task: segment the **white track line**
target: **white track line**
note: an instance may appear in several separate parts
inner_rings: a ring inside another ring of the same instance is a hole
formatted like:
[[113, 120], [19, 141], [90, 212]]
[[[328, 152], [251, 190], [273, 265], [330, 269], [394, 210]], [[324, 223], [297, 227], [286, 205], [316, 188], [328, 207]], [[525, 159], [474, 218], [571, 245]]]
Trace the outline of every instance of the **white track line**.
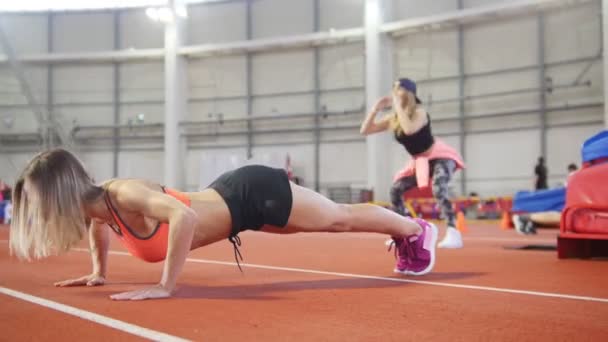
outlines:
[[[490, 242], [513, 243], [519, 243], [535, 245], [538, 244], [556, 244], [558, 240], [554, 239], [536, 239], [514, 238], [487, 237], [463, 237], [464, 242]], [[392, 241], [390, 238], [385, 240], [385, 244], [388, 246]]]
[[[482, 237], [484, 236], [476, 237], [468, 237], [464, 236], [463, 239], [465, 241], [481, 241], [504, 242], [510, 242], [533, 243], [556, 243], [557, 236], [555, 239], [528, 239], [524, 238], [494, 237]], [[337, 238], [343, 238], [337, 234], [332, 235], [327, 235], [328, 238], [336, 237]], [[0, 243], [8, 243], [8, 240], [0, 240]], [[370, 238], [370, 236], [362, 236], [359, 238]], [[350, 236], [347, 238], [353, 238], [356, 236]], [[305, 237], [309, 235], [303, 235], [300, 237]]]
[[[505, 293], [564, 299], [608, 303], [608, 298], [572, 295], [546, 292], [522, 290], [483, 286], [460, 284], [426, 281], [398, 278], [394, 278], [356, 274], [333, 272], [305, 269], [241, 263], [240, 265], [246, 267], [263, 269], [303, 273], [338, 276], [340, 277], [353, 278], [381, 280], [395, 282], [420, 284], [434, 286], [438, 286], [465, 289]], [[232, 266], [236, 266], [236, 263], [202, 259], [188, 258], [187, 262]], [[128, 252], [114, 251], [108, 252], [114, 255], [131, 256]], [[72, 249], [81, 252], [89, 252], [89, 249], [79, 248]]]
[[[303, 273], [335, 276], [349, 278], [369, 279], [405, 283], [409, 283], [465, 289], [504, 293], [556, 298], [595, 302], [608, 303], [608, 298], [593, 297], [544, 292], [492, 287], [461, 284], [447, 283], [399, 278], [394, 278], [357, 274], [334, 272], [295, 268], [271, 266], [254, 264], [241, 263], [241, 267], [246, 267], [271, 270]], [[233, 262], [229, 262], [191, 258], [187, 258], [186, 261], [196, 263], [210, 264], [230, 266], [238, 266]], [[131, 256], [128, 252], [114, 251], [108, 252], [114, 255]], [[88, 249], [79, 248], [73, 250], [89, 253]]]
[[535, 239], [515, 238], [511, 238], [489, 237], [463, 237], [463, 241], [481, 241], [504, 242], [508, 242], [529, 243], [533, 244], [542, 243], [546, 244], [548, 243], [557, 244], [557, 237], [554, 239]]
[[58, 311], [90, 321], [102, 325], [140, 337], [155, 341], [184, 342], [188, 340], [160, 332], [152, 330], [128, 323], [101, 315], [56, 302], [3, 287], [0, 287], [0, 293], [54, 310]]

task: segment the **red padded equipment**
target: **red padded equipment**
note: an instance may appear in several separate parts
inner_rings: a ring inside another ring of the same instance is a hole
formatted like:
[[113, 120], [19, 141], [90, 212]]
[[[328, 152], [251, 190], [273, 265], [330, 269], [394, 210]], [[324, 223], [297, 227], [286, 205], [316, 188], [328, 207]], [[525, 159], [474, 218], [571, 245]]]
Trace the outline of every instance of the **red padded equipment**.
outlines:
[[604, 162], [600, 164], [588, 165], [571, 176], [568, 182], [566, 194], [566, 204], [561, 216], [560, 233], [558, 239], [558, 258], [608, 256], [608, 163]]

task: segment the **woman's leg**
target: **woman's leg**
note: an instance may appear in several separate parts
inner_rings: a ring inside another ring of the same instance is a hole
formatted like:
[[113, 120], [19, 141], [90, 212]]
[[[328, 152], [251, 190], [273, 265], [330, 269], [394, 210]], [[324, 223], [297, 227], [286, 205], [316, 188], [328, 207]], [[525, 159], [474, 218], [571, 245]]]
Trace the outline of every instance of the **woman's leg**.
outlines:
[[440, 208], [442, 215], [446, 221], [447, 225], [446, 234], [444, 238], [439, 244], [439, 248], [461, 248], [463, 245], [461, 233], [455, 228], [455, 215], [452, 203], [449, 198], [449, 185], [456, 167], [456, 165], [454, 161], [446, 159], [431, 160], [432, 180], [432, 188], [433, 194]]
[[517, 233], [527, 235], [536, 234], [536, 230], [535, 223], [531, 219], [531, 214], [514, 214], [513, 217], [513, 222]]
[[338, 204], [316, 192], [292, 183], [291, 185], [293, 198], [292, 210], [285, 230], [289, 232], [368, 232], [386, 234], [396, 238], [401, 238], [422, 233], [420, 225], [413, 220], [402, 216], [382, 207], [371, 204]]
[[452, 204], [449, 198], [449, 184], [455, 169], [455, 164], [453, 160], [440, 159], [431, 161], [432, 175], [432, 189], [433, 195], [439, 205], [442, 215], [445, 219], [448, 227], [455, 227], [455, 216]]
[[516, 231], [521, 234], [529, 235], [530, 234], [536, 234], [536, 230], [537, 226], [554, 227], [559, 227], [561, 219], [561, 212], [556, 212], [551, 211], [547, 212], [541, 212], [529, 214], [519, 214], [513, 215], [513, 219]]
[[555, 227], [559, 227], [561, 220], [561, 212], [553, 211], [547, 212], [534, 213], [530, 215], [530, 220], [536, 224], [540, 226]]
[[293, 201], [291, 213], [286, 228], [271, 228], [265, 227], [263, 231], [277, 233], [320, 232], [370, 232], [391, 235], [395, 242], [398, 258], [397, 266], [395, 272], [406, 274], [421, 275], [430, 272], [434, 265], [435, 257], [435, 246], [437, 235], [437, 227], [422, 220], [406, 218], [390, 210], [371, 204], [338, 204], [311, 190], [291, 183]]
[[409, 176], [400, 179], [393, 183], [390, 192], [391, 201], [394, 211], [399, 214], [405, 216], [411, 216], [411, 213], [405, 208], [403, 200], [403, 194], [407, 191], [417, 186], [416, 177], [414, 176]]

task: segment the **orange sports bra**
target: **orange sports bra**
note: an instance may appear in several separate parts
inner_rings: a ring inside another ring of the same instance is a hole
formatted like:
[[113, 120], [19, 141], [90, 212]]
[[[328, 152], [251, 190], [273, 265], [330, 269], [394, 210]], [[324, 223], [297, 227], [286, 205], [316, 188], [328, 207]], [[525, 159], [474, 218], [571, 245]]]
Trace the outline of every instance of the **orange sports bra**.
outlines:
[[[168, 240], [169, 224], [164, 222], [159, 222], [157, 226], [149, 236], [142, 237], [137, 235], [129, 226], [124, 223], [110, 199], [107, 190], [105, 196], [106, 204], [113, 217], [114, 221], [118, 226], [110, 225], [110, 226], [126, 249], [134, 256], [148, 262], [156, 262], [163, 261], [166, 257], [168, 245]], [[191, 204], [190, 198], [185, 194], [172, 189], [162, 187], [163, 192], [177, 199], [189, 207]]]

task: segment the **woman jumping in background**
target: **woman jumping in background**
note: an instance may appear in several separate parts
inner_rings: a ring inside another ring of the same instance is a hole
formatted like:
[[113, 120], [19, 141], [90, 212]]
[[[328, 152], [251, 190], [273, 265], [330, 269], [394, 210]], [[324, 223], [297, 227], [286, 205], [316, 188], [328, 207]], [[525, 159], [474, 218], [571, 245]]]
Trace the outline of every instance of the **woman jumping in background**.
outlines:
[[90, 275], [57, 283], [56, 286], [99, 285], [105, 283], [110, 228], [132, 255], [149, 262], [165, 261], [161, 280], [155, 286], [111, 296], [114, 300], [135, 300], [170, 297], [173, 292], [189, 251], [228, 238], [234, 245], [236, 257], [240, 243], [239, 233], [248, 229], [281, 234], [305, 232], [370, 232], [390, 235], [393, 239], [397, 261], [395, 273], [418, 275], [429, 273], [434, 266], [437, 228], [423, 220], [406, 218], [386, 209], [370, 204], [336, 204], [320, 194], [290, 182], [284, 170], [255, 165], [243, 167], [223, 174], [206, 189], [195, 193], [182, 193], [144, 180], [128, 179], [115, 179], [96, 185], [74, 155], [62, 149], [56, 149], [39, 154], [29, 162], [14, 186], [14, 216], [10, 232], [10, 252], [24, 259], [40, 258], [68, 250], [88, 234], [94, 270]]
[[[432, 135], [430, 116], [422, 106], [420, 101], [416, 95], [416, 85], [412, 80], [405, 78], [394, 83], [392, 96], [381, 98], [367, 115], [361, 126], [361, 134], [366, 135], [382, 132], [388, 130], [392, 131], [397, 142], [401, 144], [412, 157], [404, 169], [398, 172], [394, 178], [394, 183], [391, 189], [391, 201], [395, 211], [403, 215], [407, 214], [403, 201], [403, 193], [417, 186], [421, 188], [428, 186], [431, 177], [433, 194], [441, 209], [442, 216], [446, 219], [447, 229], [444, 239], [439, 243], [438, 248], [461, 248], [463, 244], [461, 234], [455, 227], [455, 216], [452, 204], [448, 197], [448, 190], [449, 184], [456, 170], [464, 168], [464, 164], [461, 157], [457, 151]], [[376, 115], [381, 111], [392, 106], [394, 112], [376, 121]]]

